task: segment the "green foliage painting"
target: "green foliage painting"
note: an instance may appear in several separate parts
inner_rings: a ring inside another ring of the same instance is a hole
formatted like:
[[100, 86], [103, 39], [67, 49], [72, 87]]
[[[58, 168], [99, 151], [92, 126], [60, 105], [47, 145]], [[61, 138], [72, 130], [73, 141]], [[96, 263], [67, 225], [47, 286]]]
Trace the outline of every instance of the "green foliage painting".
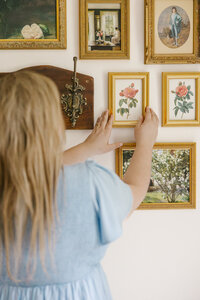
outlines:
[[39, 39], [57, 39], [57, 33], [56, 4], [56, 0], [33, 0], [29, 1], [25, 0], [0, 0], [0, 39]]
[[193, 96], [194, 95], [190, 85], [186, 86], [185, 82], [179, 82], [179, 85], [177, 86], [175, 91], [172, 90], [171, 93], [175, 94], [174, 103], [174, 113], [176, 118], [179, 112], [181, 113], [181, 118], [183, 118], [184, 114], [191, 112], [189, 111], [194, 109], [193, 104], [194, 104], [191, 100], [191, 96]]
[[[190, 188], [190, 150], [162, 150], [157, 149], [153, 150], [152, 165], [152, 171], [150, 183], [147, 195], [143, 202], [144, 203], [176, 203], [189, 202]], [[134, 151], [132, 150], [123, 150], [123, 174], [125, 173], [130, 163], [130, 161]]]

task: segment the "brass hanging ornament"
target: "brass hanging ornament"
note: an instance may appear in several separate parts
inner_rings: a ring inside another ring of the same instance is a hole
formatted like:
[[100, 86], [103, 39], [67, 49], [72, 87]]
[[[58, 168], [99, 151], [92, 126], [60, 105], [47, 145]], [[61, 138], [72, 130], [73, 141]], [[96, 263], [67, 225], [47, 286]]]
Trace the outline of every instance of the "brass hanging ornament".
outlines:
[[83, 95], [84, 90], [85, 92], [85, 87], [79, 84], [79, 79], [78, 79], [76, 74], [77, 62], [77, 57], [73, 57], [74, 63], [74, 73], [72, 79], [72, 85], [67, 84], [65, 85], [66, 91], [66, 93], [61, 96], [61, 102], [64, 113], [69, 117], [73, 129], [76, 125], [78, 117], [83, 113], [84, 106], [88, 105], [87, 104], [87, 100]]

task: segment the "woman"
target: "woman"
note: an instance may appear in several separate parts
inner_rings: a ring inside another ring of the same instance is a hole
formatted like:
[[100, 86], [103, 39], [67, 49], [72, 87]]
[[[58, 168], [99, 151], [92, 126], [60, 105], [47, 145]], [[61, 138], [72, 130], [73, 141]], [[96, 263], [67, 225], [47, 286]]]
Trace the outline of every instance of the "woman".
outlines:
[[110, 151], [120, 146], [120, 143], [109, 145], [113, 117], [108, 117], [108, 111], [104, 112], [98, 120], [92, 133], [83, 143], [63, 153], [64, 133], [63, 119], [60, 107], [58, 90], [51, 80], [41, 75], [25, 71], [21, 71], [4, 77], [0, 82], [0, 197], [0, 218], [1, 222], [0, 233], [1, 260], [0, 295], [0, 300], [47, 300], [107, 300], [111, 297], [105, 276], [100, 263], [109, 244], [120, 236], [122, 221], [137, 208], [143, 199], [147, 190], [150, 177], [152, 149], [157, 135], [158, 119], [156, 115], [151, 109], [147, 109], [145, 120], [141, 117], [135, 130], [135, 134], [137, 146], [129, 168], [124, 177], [124, 183], [117, 175], [92, 161], [85, 161], [88, 157]]

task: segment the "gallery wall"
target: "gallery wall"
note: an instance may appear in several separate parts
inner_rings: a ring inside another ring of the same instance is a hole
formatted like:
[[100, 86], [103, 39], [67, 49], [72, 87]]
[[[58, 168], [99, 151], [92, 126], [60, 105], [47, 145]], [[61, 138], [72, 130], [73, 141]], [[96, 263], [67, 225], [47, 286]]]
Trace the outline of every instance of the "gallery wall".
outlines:
[[[197, 142], [197, 210], [168, 210], [136, 211], [124, 224], [123, 236], [111, 245], [103, 261], [103, 266], [108, 278], [114, 300], [200, 300], [200, 213], [199, 207], [200, 189], [200, 131], [199, 127], [183, 128], [163, 128], [159, 127], [158, 142]], [[150, 72], [150, 105], [161, 118], [161, 72], [178, 71], [200, 71], [200, 65], [144, 65], [144, 11], [143, 0], [130, 0], [131, 54], [130, 60], [109, 61], [103, 60], [86, 60], [78, 61], [78, 72], [93, 76], [95, 80], [95, 121], [101, 112], [108, 107], [108, 72]], [[67, 0], [67, 21], [68, 43], [67, 50], [0, 50], [0, 65], [1, 71], [12, 71], [33, 65], [48, 64], [73, 70], [73, 56], [79, 56], [79, 13], [78, 0]], [[134, 142], [134, 129], [127, 129], [113, 129], [111, 141]], [[66, 148], [81, 142], [87, 137], [90, 131], [66, 131]], [[115, 153], [109, 153], [95, 158], [98, 162], [115, 171]]]

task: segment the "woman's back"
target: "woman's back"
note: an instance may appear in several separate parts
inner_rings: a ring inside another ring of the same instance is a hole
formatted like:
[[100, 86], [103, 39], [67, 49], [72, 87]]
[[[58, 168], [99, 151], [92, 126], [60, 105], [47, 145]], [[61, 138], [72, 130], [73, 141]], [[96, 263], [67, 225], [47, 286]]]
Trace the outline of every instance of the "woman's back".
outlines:
[[[26, 266], [25, 262], [28, 255], [28, 248], [24, 246], [22, 255], [24, 264], [20, 267], [18, 278], [23, 281], [15, 283], [7, 276], [5, 260], [5, 255], [3, 258], [3, 272], [0, 282], [1, 286], [0, 291], [0, 299], [24, 299], [55, 299], [82, 299], [85, 294], [85, 299], [106, 300], [111, 298], [105, 276], [100, 264], [109, 243], [121, 235], [121, 226], [123, 219], [127, 216], [131, 209], [132, 205], [132, 194], [129, 186], [124, 183], [112, 172], [91, 161], [83, 163], [64, 167], [64, 173], [60, 172], [57, 191], [57, 201], [59, 220], [56, 224], [55, 229], [55, 248], [53, 252], [54, 262], [54, 266], [52, 266], [50, 254], [47, 252], [45, 259], [47, 274], [43, 271], [38, 252], [37, 259], [37, 266], [34, 277], [30, 282], [24, 277], [26, 273]], [[26, 245], [29, 233], [27, 229], [26, 237], [23, 244]], [[15, 249], [13, 249], [13, 256], [11, 260], [15, 258]]]

